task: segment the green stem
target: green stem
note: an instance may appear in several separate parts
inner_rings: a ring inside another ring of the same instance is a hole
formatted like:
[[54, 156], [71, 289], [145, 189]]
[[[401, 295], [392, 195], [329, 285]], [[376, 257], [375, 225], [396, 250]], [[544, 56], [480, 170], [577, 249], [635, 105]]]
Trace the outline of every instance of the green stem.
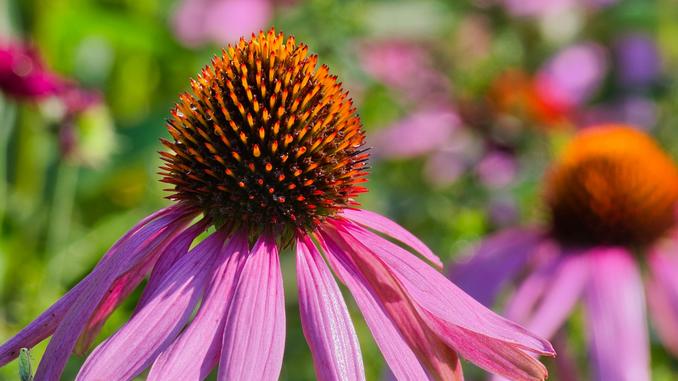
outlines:
[[16, 109], [15, 104], [5, 98], [0, 97], [0, 112], [2, 115], [2, 122], [0, 126], [0, 235], [4, 230], [4, 218], [9, 195], [8, 192], [9, 188], [8, 183], [9, 181], [7, 168], [8, 170], [9, 142], [15, 125]]
[[[48, 255], [59, 251], [67, 239], [69, 234], [78, 178], [78, 166], [67, 163], [63, 160], [60, 160], [57, 167], [56, 178], [54, 186], [54, 192], [50, 211], [45, 250]], [[57, 259], [58, 264], [56, 271], [60, 273], [62, 269], [63, 260]], [[61, 274], [52, 274], [58, 276]]]

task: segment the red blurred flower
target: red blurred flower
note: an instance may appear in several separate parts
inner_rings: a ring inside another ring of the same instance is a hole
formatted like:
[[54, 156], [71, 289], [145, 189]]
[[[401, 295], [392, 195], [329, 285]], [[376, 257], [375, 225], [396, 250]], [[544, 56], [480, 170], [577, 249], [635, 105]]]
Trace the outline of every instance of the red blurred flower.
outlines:
[[6, 94], [13, 97], [33, 100], [56, 94], [62, 90], [64, 86], [64, 81], [57, 75], [47, 70], [37, 52], [32, 47], [22, 44], [7, 44], [5, 45], [0, 45], [0, 90]]

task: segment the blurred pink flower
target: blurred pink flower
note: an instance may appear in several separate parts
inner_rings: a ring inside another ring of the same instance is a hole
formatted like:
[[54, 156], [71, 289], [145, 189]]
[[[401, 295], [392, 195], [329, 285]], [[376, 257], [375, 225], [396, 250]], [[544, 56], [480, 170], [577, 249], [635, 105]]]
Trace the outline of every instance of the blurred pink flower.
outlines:
[[596, 9], [612, 5], [618, 0], [499, 0], [510, 15], [517, 17], [541, 17], [562, 12], [567, 10], [579, 8], [592, 9]]
[[[424, 175], [427, 181], [438, 186], [446, 186], [456, 181], [459, 177], [473, 168], [485, 155], [483, 144], [468, 128], [463, 127], [456, 112], [449, 109], [431, 109], [417, 110], [403, 119], [376, 131], [373, 138], [368, 141], [373, 148], [375, 160], [393, 160], [408, 159], [416, 157], [426, 157]], [[500, 187], [509, 184], [516, 172], [515, 167], [492, 165], [498, 161], [490, 158], [481, 172], [480, 180], [485, 184], [484, 180], [492, 176], [491, 172], [495, 169], [503, 172], [494, 179], [490, 181], [485, 185]], [[511, 160], [507, 157], [502, 156], [507, 160]]]
[[501, 188], [510, 184], [514, 179], [517, 173], [518, 167], [514, 155], [498, 150], [494, 150], [485, 155], [475, 167], [476, 174], [482, 183], [491, 188]]
[[361, 65], [363, 69], [377, 80], [394, 89], [397, 95], [402, 97], [408, 101], [418, 103], [432, 102], [434, 106], [450, 100], [448, 96], [450, 89], [446, 77], [436, 70], [427, 50], [413, 42], [398, 40], [388, 40], [384, 41], [371, 41], [363, 42], [360, 46]]
[[369, 141], [373, 148], [374, 157], [407, 158], [427, 154], [444, 146], [452, 136], [455, 129], [460, 128], [460, 123], [456, 114], [450, 110], [424, 110], [412, 114], [386, 128], [378, 130]]
[[608, 71], [607, 58], [603, 47], [595, 43], [585, 42], [567, 47], [559, 52], [545, 63], [536, 75], [536, 84], [537, 92], [548, 96], [550, 100], [564, 109], [571, 110], [583, 104], [592, 97], [601, 85]]
[[[445, 75], [436, 69], [428, 51], [414, 42], [396, 41], [373, 41], [362, 45], [363, 68], [369, 74], [392, 89], [394, 94], [413, 106], [410, 114], [378, 130], [370, 140], [376, 160], [394, 160], [426, 156], [424, 175], [430, 183], [442, 186], [449, 185], [474, 167], [485, 154], [483, 138], [478, 136], [469, 128], [463, 124], [455, 108], [452, 91]], [[516, 171], [511, 169], [499, 175], [505, 185]], [[481, 181], [488, 178], [493, 165], [487, 165], [480, 177]]]
[[[646, 298], [660, 338], [668, 349], [678, 356], [678, 228], [676, 224], [678, 195], [678, 168], [651, 138], [636, 129], [626, 126], [601, 126], [583, 130], [568, 144], [548, 176], [545, 197], [551, 216], [551, 226], [506, 229], [482, 242], [467, 259], [452, 266], [449, 277], [485, 305], [493, 305], [501, 292], [512, 282], [517, 284], [507, 300], [506, 315], [547, 338], [554, 338], [580, 301], [584, 306], [590, 355], [595, 369], [595, 381], [650, 381], [648, 328], [645, 314]], [[641, 269], [647, 263], [649, 270], [648, 279], [642, 280]], [[557, 347], [560, 357], [567, 356], [562, 347]]]
[[22, 44], [16, 43], [0, 45], [0, 90], [10, 96], [19, 98], [32, 100], [39, 99], [59, 93], [65, 86], [64, 82], [60, 77], [46, 69], [37, 52], [32, 48]]
[[273, 8], [271, 0], [182, 0], [174, 13], [172, 23], [175, 33], [181, 42], [190, 47], [195, 47], [211, 42], [220, 45], [236, 41], [242, 37], [266, 28], [272, 14]]
[[[75, 124], [76, 119], [88, 110], [103, 104], [102, 97], [99, 92], [80, 88], [76, 82], [53, 73], [46, 68], [36, 50], [24, 44], [16, 43], [0, 46], [0, 90], [9, 95], [23, 100], [36, 101], [48, 98], [58, 104], [53, 115], [48, 115], [48, 119], [57, 124], [60, 153], [64, 158], [76, 158], [77, 152], [89, 149], [83, 145]], [[101, 147], [97, 147], [96, 151], [102, 151]]]

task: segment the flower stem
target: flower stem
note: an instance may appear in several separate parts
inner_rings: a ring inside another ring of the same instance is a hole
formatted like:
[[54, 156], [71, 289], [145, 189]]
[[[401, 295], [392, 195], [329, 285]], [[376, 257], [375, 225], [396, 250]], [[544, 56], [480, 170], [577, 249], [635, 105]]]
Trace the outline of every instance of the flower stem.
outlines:
[[78, 178], [78, 167], [63, 160], [60, 160], [57, 167], [53, 198], [52, 200], [46, 241], [45, 251], [49, 254], [56, 252], [62, 247], [68, 236], [70, 230], [74, 201]]
[[8, 184], [9, 180], [7, 166], [8, 168], [9, 142], [15, 125], [16, 109], [16, 105], [6, 98], [0, 97], [0, 114], [2, 118], [0, 126], [0, 234], [3, 230], [4, 216], [5, 216], [7, 203], [9, 195], [8, 192], [9, 187]]

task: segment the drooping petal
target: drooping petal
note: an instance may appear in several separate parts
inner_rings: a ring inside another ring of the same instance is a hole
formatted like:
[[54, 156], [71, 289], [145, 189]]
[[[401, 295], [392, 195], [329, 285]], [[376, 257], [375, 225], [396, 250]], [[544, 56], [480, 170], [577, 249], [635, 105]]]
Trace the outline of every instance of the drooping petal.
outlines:
[[[152, 254], [132, 269], [115, 280], [113, 284], [95, 310], [92, 316], [87, 323], [77, 343], [74, 351], [76, 354], [83, 355], [87, 352], [106, 321], [110, 315], [121, 302], [136, 288], [146, 275], [157, 258], [157, 255]], [[162, 250], [159, 248], [156, 252]]]
[[356, 223], [384, 234], [409, 246], [439, 268], [444, 267], [438, 256], [433, 253], [425, 244], [414, 235], [393, 221], [381, 215], [370, 211], [359, 209], [344, 209], [339, 215], [344, 217]]
[[537, 337], [520, 326], [501, 317], [492, 312], [459, 289], [438, 272], [398, 246], [353, 224], [345, 222], [336, 222], [335, 226], [340, 235], [355, 249], [355, 255], [364, 255], [367, 261], [380, 260], [397, 280], [415, 304], [421, 317], [440, 338], [466, 358], [489, 371], [517, 380], [544, 380], [547, 374], [545, 367], [527, 353], [553, 355], [554, 351], [547, 341]]
[[503, 231], [482, 242], [477, 248], [470, 253], [467, 260], [454, 265], [450, 270], [449, 278], [458, 286], [481, 303], [487, 306], [493, 305], [496, 296], [504, 285], [508, 281], [524, 266], [530, 256], [536, 249], [542, 239], [542, 233], [536, 230], [520, 229], [513, 229]]
[[[521, 324], [532, 332], [548, 339], [553, 339], [560, 328], [567, 319], [575, 305], [579, 300], [588, 281], [590, 275], [589, 262], [584, 253], [568, 253], [542, 264], [524, 281], [508, 303], [506, 317]], [[567, 355], [562, 353], [563, 347], [557, 347], [558, 351], [556, 362], [559, 378], [565, 380], [574, 380], [572, 364], [572, 360]], [[494, 376], [491, 381], [507, 381], [504, 377]]]
[[87, 277], [79, 283], [26, 327], [0, 347], [0, 367], [18, 357], [21, 348], [31, 348], [51, 335], [57, 327], [65, 315], [90, 281], [92, 277]]
[[212, 263], [222, 247], [225, 237], [218, 232], [213, 234], [176, 263], [168, 273], [156, 292], [145, 306], [127, 323], [112, 336], [98, 346], [86, 360], [77, 376], [77, 380], [126, 380], [131, 379], [145, 369], [156, 356], [173, 341], [190, 316], [204, 289]]
[[158, 221], [160, 219], [177, 213], [177, 207], [173, 206], [158, 211], [144, 218], [120, 238], [103, 256], [96, 268], [54, 304], [31, 323], [0, 347], [0, 367], [17, 357], [20, 349], [24, 347], [30, 348], [52, 335], [79, 296], [85, 289], [90, 287], [92, 281], [98, 271], [101, 263], [117, 253], [122, 245], [130, 249], [137, 247], [143, 247], [144, 243], [137, 240], [135, 244], [130, 244], [130, 238], [138, 233], [142, 228], [147, 232], [139, 235], [143, 239], [152, 240], [155, 234], [163, 228], [168, 220]]
[[258, 240], [244, 264], [238, 284], [226, 315], [218, 378], [220, 381], [231, 380], [251, 380], [272, 381], [278, 379], [282, 365], [286, 329], [285, 324], [284, 295], [278, 250], [272, 238], [264, 236]]
[[678, 356], [678, 255], [676, 255], [676, 242], [672, 241], [663, 243], [663, 245], [655, 248], [649, 257], [650, 276], [647, 282], [647, 296], [653, 322], [654, 322], [658, 335], [662, 342], [674, 355]]
[[210, 281], [201, 306], [194, 319], [177, 340], [155, 360], [146, 381], [182, 380], [187, 381], [205, 379], [217, 363], [220, 353], [223, 334], [223, 320], [241, 271], [243, 260], [248, 251], [247, 242], [247, 236], [243, 234], [236, 234], [216, 260]]
[[57, 303], [2, 347], [0, 352], [3, 363], [15, 358], [21, 346], [30, 348], [53, 333], [57, 339], [50, 342], [36, 374], [36, 379], [53, 380], [58, 379], [79, 335], [92, 312], [115, 279], [129, 270], [146, 257], [152, 248], [160, 244], [169, 237], [185, 223], [192, 211], [175, 207], [171, 207], [159, 211], [141, 221], [113, 245], [91, 272], [72, 290]]
[[[545, 338], [551, 338], [566, 320], [582, 293], [587, 284], [589, 277], [589, 262], [583, 252], [578, 255], [565, 255], [552, 265], [553, 271], [548, 272], [549, 283], [543, 286], [540, 299], [535, 308], [524, 315], [514, 317], [511, 313], [507, 313], [507, 317], [511, 319], [515, 318], [529, 330]], [[509, 312], [517, 309], [509, 307]], [[509, 306], [516, 301], [510, 300]]]
[[201, 221], [188, 228], [172, 240], [166, 240], [163, 244], [156, 247], [150, 255], [132, 269], [117, 279], [107, 293], [105, 298], [101, 302], [88, 322], [76, 345], [75, 353], [84, 354], [89, 348], [110, 315], [115, 309], [141, 282], [152, 268], [153, 272], [152, 276], [145, 288], [136, 309], [137, 310], [147, 302], [148, 296], [153, 294], [161, 279], [178, 257], [187, 253], [191, 243], [205, 228], [205, 221]]
[[538, 307], [533, 313], [531, 318], [525, 322], [525, 327], [531, 331], [543, 337], [550, 339], [557, 331], [567, 318], [577, 302], [583, 291], [589, 278], [589, 264], [585, 257], [579, 256], [570, 256], [563, 259], [560, 264], [548, 289], [545, 293]]
[[630, 253], [621, 248], [602, 248], [598, 251], [589, 253], [591, 269], [600, 269], [591, 276], [586, 292], [586, 320], [590, 350], [596, 369], [596, 379], [602, 381], [649, 381], [649, 343], [645, 312], [645, 304], [642, 280], [639, 271]]
[[316, 372], [318, 379], [322, 381], [357, 380], [365, 380], [362, 357], [357, 337], [343, 297], [340, 290], [320, 254], [313, 243], [307, 236], [302, 239], [297, 239], [297, 278], [299, 293], [299, 304], [303, 331], [312, 353]]
[[[404, 292], [397, 281], [379, 261], [366, 261], [361, 257], [352, 255], [353, 245], [349, 244], [340, 237], [331, 237], [333, 234], [326, 234], [324, 240], [333, 244], [330, 248], [336, 255], [341, 255], [347, 258], [345, 261], [352, 264], [355, 269], [355, 274], [360, 275], [358, 279], [364, 281], [363, 287], [369, 290], [377, 299], [387, 316], [413, 352], [430, 377], [436, 380], [462, 380], [463, 376], [460, 362], [456, 352], [436, 336], [421, 318], [411, 300]], [[337, 254], [337, 249], [342, 252]]]
[[391, 370], [398, 380], [429, 380], [427, 373], [389, 315], [380, 299], [356, 266], [344, 252], [330, 237], [323, 235], [322, 244], [332, 268], [352, 294], [379, 348]]
[[154, 266], [148, 281], [136, 306], [134, 314], [140, 310], [149, 300], [150, 296], [154, 294], [164, 278], [166, 274], [179, 259], [188, 253], [191, 245], [198, 235], [202, 233], [206, 228], [209, 221], [203, 220], [188, 228], [180, 235], [175, 238], [166, 248]]
[[529, 274], [522, 281], [512, 295], [506, 307], [504, 315], [510, 319], [519, 322], [524, 322], [528, 320], [540, 300], [541, 300], [550, 284], [552, 278], [557, 271], [560, 261], [560, 257], [554, 257], [534, 265]]

